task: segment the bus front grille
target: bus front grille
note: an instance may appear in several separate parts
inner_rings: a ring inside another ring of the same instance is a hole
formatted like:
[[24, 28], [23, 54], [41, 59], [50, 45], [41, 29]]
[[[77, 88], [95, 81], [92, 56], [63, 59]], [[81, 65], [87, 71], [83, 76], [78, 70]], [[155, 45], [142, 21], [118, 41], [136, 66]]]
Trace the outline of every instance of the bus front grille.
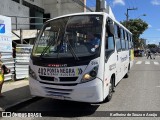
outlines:
[[52, 85], [63, 86], [75, 86], [79, 83], [51, 83], [39, 81], [40, 83], [48, 85]]
[[[77, 77], [59, 77], [61, 83], [62, 82], [74, 82], [79, 78]], [[39, 76], [41, 80], [50, 81], [54, 81], [54, 77], [40, 76]]]
[[57, 95], [61, 95], [65, 96], [66, 94], [66, 96], [70, 94], [73, 90], [71, 89], [66, 89], [54, 88], [48, 87], [44, 87], [45, 90], [47, 94]]

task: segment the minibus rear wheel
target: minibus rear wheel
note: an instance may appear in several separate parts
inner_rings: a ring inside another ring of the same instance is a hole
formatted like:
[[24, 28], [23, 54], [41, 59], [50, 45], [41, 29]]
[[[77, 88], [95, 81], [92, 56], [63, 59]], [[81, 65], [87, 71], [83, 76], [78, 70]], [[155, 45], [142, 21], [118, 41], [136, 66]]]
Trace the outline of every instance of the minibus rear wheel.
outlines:
[[129, 63], [128, 68], [128, 70], [124, 77], [124, 78], [128, 78], [129, 77], [130, 65]]

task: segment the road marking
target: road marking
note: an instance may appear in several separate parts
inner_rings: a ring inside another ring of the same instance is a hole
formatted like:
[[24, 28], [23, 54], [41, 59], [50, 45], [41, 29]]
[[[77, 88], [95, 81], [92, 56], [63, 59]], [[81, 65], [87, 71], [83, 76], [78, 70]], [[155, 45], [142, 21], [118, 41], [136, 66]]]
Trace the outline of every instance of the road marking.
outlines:
[[156, 87], [160, 87], [160, 86], [156, 86]]
[[154, 62], [155, 65], [159, 65], [159, 63], [158, 62]]
[[139, 61], [135, 64], [141, 64], [142, 62], [143, 61]]
[[149, 61], [145, 61], [145, 64], [150, 64], [150, 62]]

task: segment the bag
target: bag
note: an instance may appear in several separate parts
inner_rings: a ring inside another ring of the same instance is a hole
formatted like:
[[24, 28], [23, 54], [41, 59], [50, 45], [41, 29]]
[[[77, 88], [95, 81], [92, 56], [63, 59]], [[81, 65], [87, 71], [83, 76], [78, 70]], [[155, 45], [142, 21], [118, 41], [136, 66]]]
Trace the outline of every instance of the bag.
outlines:
[[4, 65], [2, 65], [3, 71], [4, 69], [4, 74], [9, 74], [10, 73], [10, 69], [9, 69]]

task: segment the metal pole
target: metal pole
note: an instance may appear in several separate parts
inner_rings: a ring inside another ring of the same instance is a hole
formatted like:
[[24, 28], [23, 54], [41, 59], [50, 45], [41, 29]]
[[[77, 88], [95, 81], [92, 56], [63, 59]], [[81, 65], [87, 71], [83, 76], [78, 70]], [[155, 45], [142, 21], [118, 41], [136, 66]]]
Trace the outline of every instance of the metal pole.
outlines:
[[15, 18], [16, 22], [16, 31], [18, 29], [17, 22], [17, 20], [18, 22], [17, 17], [15, 17], [16, 19]]
[[128, 14], [129, 10], [137, 10], [139, 8], [127, 8], [126, 21], [130, 20], [129, 19], [129, 12]]
[[126, 20], [127, 21], [128, 21], [129, 17], [128, 13], [129, 9], [127, 9]]
[[126, 26], [127, 28], [127, 23], [129, 20], [129, 10], [137, 10], [139, 8], [127, 8], [126, 19]]
[[100, 12], [100, 0], [96, 0], [96, 12]]
[[20, 39], [22, 45], [23, 43], [23, 32], [21, 28], [20, 30]]
[[104, 12], [106, 9], [106, 4], [105, 0], [96, 0], [96, 12]]

